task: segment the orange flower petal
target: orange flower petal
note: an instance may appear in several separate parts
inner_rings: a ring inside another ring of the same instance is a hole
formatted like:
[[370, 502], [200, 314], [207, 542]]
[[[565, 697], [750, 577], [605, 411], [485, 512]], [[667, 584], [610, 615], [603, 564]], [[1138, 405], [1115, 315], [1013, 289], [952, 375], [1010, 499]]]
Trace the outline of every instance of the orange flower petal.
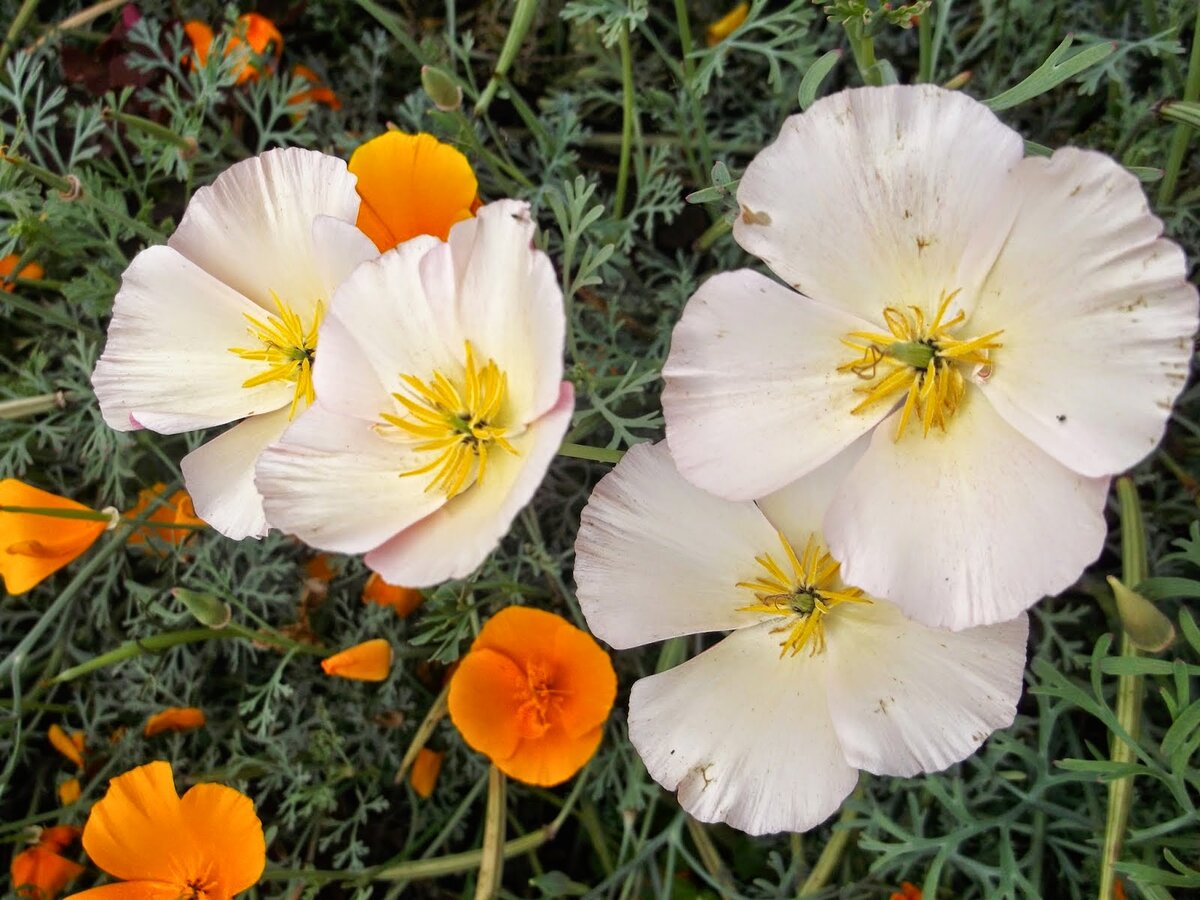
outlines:
[[104, 885], [69, 895], [65, 900], [177, 900], [181, 897], [191, 897], [191, 894], [182, 892], [180, 888], [157, 881], [123, 881], [118, 883]]
[[332, 557], [325, 553], [319, 553], [305, 563], [305, 572], [306, 578], [310, 578], [326, 584], [333, 580], [337, 573], [331, 563]]
[[324, 659], [321, 663], [322, 668], [327, 675], [349, 679], [368, 681], [383, 681], [388, 677], [392, 663], [392, 647], [386, 639], [373, 639], [351, 647]]
[[209, 52], [214, 36], [212, 28], [206, 23], [196, 20], [192, 20], [185, 23], [183, 27], [185, 34], [192, 45], [197, 65], [202, 66], [206, 64]]
[[48, 738], [52, 746], [61, 754], [75, 764], [78, 768], [83, 769], [85, 764], [83, 754], [85, 747], [85, 735], [78, 731], [68, 734], [59, 724], [50, 724], [48, 731]]
[[[206, 524], [196, 515], [192, 500], [186, 490], [179, 489], [163, 502], [159, 502], [167, 487], [161, 481], [152, 487], [140, 489], [136, 505], [125, 514], [123, 518], [132, 519], [140, 518], [151, 505], [157, 503], [155, 509], [146, 519], [143, 525], [130, 534], [127, 544], [141, 544], [159, 541], [177, 548], [194, 534], [193, 529], [170, 527], [182, 525], [199, 526]], [[154, 550], [161, 552], [160, 548], [154, 546]]]
[[201, 709], [190, 707], [185, 708], [173, 707], [164, 710], [151, 716], [144, 727], [143, 733], [144, 737], [152, 737], [167, 731], [182, 732], [202, 727], [207, 723], [205, 714]]
[[[59, 569], [67, 565], [88, 549], [107, 528], [105, 521], [64, 519], [47, 516], [0, 511], [0, 574], [10, 595], [22, 594]], [[89, 510], [87, 506], [61, 496], [40, 490], [15, 479], [4, 479], [0, 484], [0, 506], [15, 506], [78, 510]]]
[[45, 274], [42, 266], [35, 262], [26, 263], [14, 276], [14, 272], [21, 257], [17, 254], [10, 254], [0, 259], [0, 290], [11, 293], [16, 287], [13, 279], [18, 278], [32, 280], [41, 280]]
[[409, 778], [410, 783], [417, 794], [424, 799], [432, 795], [444, 758], [444, 753], [422, 747], [419, 751], [412, 765]]
[[82, 788], [79, 779], [72, 777], [58, 785], [57, 792], [61, 806], [68, 806], [78, 801], [82, 793]]
[[416, 610], [424, 600], [423, 594], [417, 589], [388, 584], [378, 573], [372, 572], [364, 586], [361, 599], [365, 603], [371, 602], [384, 606], [390, 606], [400, 618], [406, 617]]
[[82, 835], [82, 829], [75, 826], [59, 825], [43, 829], [38, 837], [37, 846], [56, 852], [64, 850]]
[[362, 200], [357, 223], [359, 228], [371, 238], [381, 252], [418, 235], [431, 234], [445, 241], [452, 225], [473, 216], [472, 206], [477, 197], [477, 180], [466, 157], [455, 148], [423, 133], [415, 135], [390, 130], [360, 145], [351, 156], [348, 169], [358, 177], [357, 189]]
[[326, 86], [320, 76], [312, 69], [301, 64], [295, 64], [292, 70], [293, 75], [309, 83], [312, 87], [306, 90], [294, 94], [288, 98], [288, 105], [295, 105], [305, 101], [317, 104], [323, 104], [335, 110], [340, 109], [342, 105], [340, 100], [332, 90]]
[[742, 25], [748, 16], [749, 8], [749, 2], [740, 2], [725, 15], [708, 26], [706, 30], [706, 42], [709, 47], [714, 46], [726, 38]]
[[180, 800], [180, 808], [191, 833], [194, 847], [201, 849], [206, 859], [213, 864], [212, 877], [220, 884], [225, 896], [231, 896], [247, 889], [258, 881], [265, 867], [265, 841], [263, 827], [250, 798], [232, 788], [218, 784], [199, 784], [188, 790]]
[[[283, 36], [269, 18], [257, 13], [246, 13], [237, 19], [237, 31], [227, 44], [226, 55], [232, 55], [237, 60], [246, 60], [237, 78], [238, 85], [250, 80], [257, 80], [264, 72], [269, 73], [273, 71], [283, 49]], [[252, 57], [269, 57], [263, 61]]]
[[10, 871], [13, 886], [18, 896], [38, 900], [55, 900], [68, 882], [84, 872], [84, 867], [61, 856], [53, 850], [39, 844], [15, 855], [12, 861]]
[[889, 900], [922, 900], [922, 890], [912, 883], [907, 881], [903, 881], [900, 887], [900, 891], [892, 893]]
[[602, 735], [602, 726], [615, 699], [616, 678], [608, 656], [591, 637], [554, 614], [524, 607], [508, 607], [487, 622], [451, 680], [449, 703], [450, 717], [468, 744], [488, 756], [505, 774], [528, 783], [549, 786], [570, 778], [594, 754]]

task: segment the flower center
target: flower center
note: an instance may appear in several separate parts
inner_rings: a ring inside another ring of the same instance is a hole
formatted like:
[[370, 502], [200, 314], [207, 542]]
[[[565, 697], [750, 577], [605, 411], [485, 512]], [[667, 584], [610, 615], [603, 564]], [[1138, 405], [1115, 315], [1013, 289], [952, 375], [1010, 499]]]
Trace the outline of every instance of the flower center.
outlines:
[[408, 392], [391, 394], [410, 414], [407, 418], [381, 412], [382, 420], [408, 437], [418, 439], [415, 450], [436, 455], [429, 463], [402, 473], [402, 477], [434, 473], [425, 491], [442, 490], [449, 499], [484, 479], [489, 453], [497, 446], [516, 456], [517, 451], [506, 438], [508, 428], [495, 422], [501, 411], [507, 396], [507, 377], [491, 358], [482, 366], [477, 365], [471, 343], [466, 341], [464, 375], [458, 385], [439, 370], [427, 381], [410, 374], [399, 376]]
[[263, 362], [267, 365], [263, 372], [246, 380], [242, 387], [251, 388], [277, 380], [295, 382], [295, 388], [288, 418], [294, 418], [301, 399], [308, 405], [315, 400], [315, 392], [312, 381], [312, 365], [315, 355], [318, 329], [324, 314], [324, 303], [318, 302], [311, 322], [307, 328], [298, 314], [272, 290], [271, 294], [279, 315], [269, 314], [264, 319], [244, 313], [251, 326], [247, 332], [263, 345], [257, 349], [229, 348], [231, 352], [245, 359]]
[[550, 728], [550, 713], [562, 702], [562, 692], [552, 688], [552, 673], [549, 667], [537, 662], [529, 662], [525, 671], [527, 683], [518, 695], [519, 704], [517, 712], [518, 728], [523, 738], [539, 738]]
[[777, 532], [791, 572], [779, 565], [771, 554], [765, 553], [754, 558], [764, 572], [756, 580], [739, 582], [736, 586], [752, 591], [756, 600], [755, 604], [739, 607], [739, 611], [773, 614], [785, 618], [785, 622], [771, 633], [787, 633], [781, 644], [781, 657], [789, 653], [795, 655], [811, 642], [810, 656], [825, 651], [824, 618], [837, 605], [843, 603], [873, 603], [859, 588], [842, 586], [838, 577], [839, 565], [813, 535], [809, 535], [802, 553], [798, 555], [782, 532]]
[[906, 310], [888, 306], [882, 312], [890, 333], [852, 332], [842, 342], [860, 355], [836, 368], [840, 372], [851, 372], [869, 383], [854, 390], [864, 398], [850, 412], [857, 415], [876, 403], [892, 399], [901, 392], [906, 394], [895, 439], [900, 440], [914, 414], [920, 421], [925, 436], [935, 424], [942, 431], [961, 404], [967, 387], [961, 369], [968, 365], [992, 367], [989, 351], [1003, 346], [995, 340], [1004, 332], [996, 331], [972, 339], [962, 340], [953, 337], [953, 332], [967, 318], [962, 309], [950, 319], [945, 319], [949, 307], [958, 290], [942, 295], [935, 317], [928, 323], [922, 309], [913, 305]]

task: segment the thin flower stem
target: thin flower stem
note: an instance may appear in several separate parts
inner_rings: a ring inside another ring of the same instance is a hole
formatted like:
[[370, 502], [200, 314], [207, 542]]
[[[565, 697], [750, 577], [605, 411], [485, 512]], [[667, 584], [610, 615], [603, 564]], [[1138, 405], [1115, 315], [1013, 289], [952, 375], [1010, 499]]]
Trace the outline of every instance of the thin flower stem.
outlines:
[[695, 66], [692, 56], [693, 48], [693, 41], [688, 13], [685, 0], [674, 0], [674, 9], [681, 42], [681, 64], [683, 76], [683, 88], [688, 100], [703, 167], [703, 174], [710, 172], [713, 165], [712, 152], [709, 143], [703, 111], [694, 90]]
[[732, 895], [736, 890], [728, 869], [724, 864], [718, 851], [707, 831], [705, 826], [688, 814], [685, 819], [687, 829], [699, 853], [700, 858], [709, 874], [721, 887], [723, 895]]
[[177, 148], [184, 159], [189, 158], [197, 153], [198, 145], [194, 138], [182, 136], [158, 123], [142, 117], [107, 108], [103, 112], [103, 118], [117, 122]]
[[20, 34], [32, 16], [37, 6], [37, 0], [24, 0], [13, 19], [5, 36], [3, 43], [0, 47], [0, 68], [2, 68], [12, 50], [15, 46]]
[[32, 397], [21, 398], [0, 402], [0, 419], [13, 419], [36, 415], [58, 409], [66, 408], [67, 394], [63, 391], [57, 391], [50, 394], [44, 394]]
[[0, 505], [0, 512], [16, 514], [23, 514], [53, 518], [111, 522], [114, 516], [106, 512], [87, 509], [80, 510], [57, 508], [31, 507]]
[[919, 59], [917, 81], [923, 83], [931, 83], [933, 79], [932, 26], [931, 17], [932, 11], [927, 9], [925, 13], [920, 16], [918, 22]]
[[[1170, 203], [1175, 194], [1181, 169], [1185, 160], [1192, 130], [1191, 126], [1181, 123], [1176, 126], [1169, 149], [1163, 177], [1157, 196], [1157, 206], [1162, 207]], [[1191, 49], [1183, 97], [1184, 102], [1194, 102], [1200, 99], [1200, 4], [1196, 6], [1196, 20], [1193, 32]]]
[[393, 779], [393, 783], [398, 784], [402, 782], [409, 769], [424, 746], [432, 735], [437, 725], [445, 716], [448, 710], [449, 683], [447, 682], [437, 697], [414, 734], [413, 738], [403, 757], [399, 769]]
[[617, 180], [613, 211], [614, 218], [621, 219], [624, 214], [633, 138], [635, 107], [632, 56], [628, 24], [622, 26], [619, 36], [619, 44], [623, 91], [622, 139], [620, 149]]
[[[854, 811], [847, 805], [843, 810], [834, 826], [834, 831], [829, 841], [823, 849], [814, 866], [812, 871], [802, 885], [797, 896], [801, 898], [818, 894], [830, 880], [840, 861], [854, 831], [851, 825], [854, 818]], [[856, 790], [852, 796], [856, 798], [862, 795], [861, 787]]]
[[866, 85], [877, 86], [882, 83], [874, 48], [873, 38], [866, 33], [864, 25], [861, 21], [852, 20], [844, 26], [859, 73]]
[[693, 249], [698, 253], [706, 252], [722, 237], [732, 231], [732, 224], [726, 216], [721, 216], [713, 222], [699, 238], [693, 243]]
[[621, 450], [593, 447], [574, 443], [564, 442], [558, 450], [558, 455], [566, 457], [615, 464], [623, 457], [625, 451]]
[[[1119, 861], [1132, 801], [1133, 777], [1127, 776], [1110, 781], [1108, 787], [1108, 807], [1103, 840], [1098, 900], [1114, 900], [1116, 886], [1115, 864]], [[1116, 484], [1122, 530], [1122, 581], [1128, 585], [1137, 585], [1147, 577], [1148, 567], [1143, 519], [1135, 487], [1130, 477], [1122, 476]], [[1124, 731], [1135, 742], [1139, 739], [1144, 688], [1143, 675], [1120, 675], [1118, 679], [1116, 703], [1117, 721]], [[1124, 740], [1113, 734], [1110, 758], [1115, 763], [1129, 763], [1135, 760], [1135, 750]], [[1132, 644], [1127, 633], [1123, 633], [1120, 640], [1120, 654], [1124, 657], [1136, 657], [1140, 653]]]
[[493, 764], [489, 769], [487, 798], [481, 859], [476, 887], [475, 900], [493, 900], [498, 894], [501, 882], [505, 857], [504, 848], [505, 823], [507, 807], [506, 796], [506, 776]]
[[507, 73], [519, 51], [532, 22], [537, 6], [537, 0], [518, 0], [496, 67], [478, 100], [473, 110], [474, 116], [478, 118], [486, 112], [503, 78]]

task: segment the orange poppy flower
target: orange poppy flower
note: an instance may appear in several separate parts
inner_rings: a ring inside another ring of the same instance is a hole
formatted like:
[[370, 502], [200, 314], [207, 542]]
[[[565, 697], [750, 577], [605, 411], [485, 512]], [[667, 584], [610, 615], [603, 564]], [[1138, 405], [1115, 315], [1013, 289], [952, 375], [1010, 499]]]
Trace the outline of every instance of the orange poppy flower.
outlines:
[[608, 655], [590, 636], [555, 614], [524, 607], [507, 607], [486, 623], [450, 681], [449, 715], [469, 746], [489, 757], [499, 769], [517, 781], [550, 787], [571, 778], [592, 756], [600, 743], [603, 727], [615, 699], [616, 677]]
[[289, 105], [296, 105], [306, 101], [316, 104], [325, 105], [334, 110], [340, 109], [342, 105], [340, 100], [334, 92], [324, 83], [319, 74], [310, 68], [301, 64], [295, 64], [291, 72], [294, 76], [308, 83], [311, 87], [290, 96], [287, 101]]
[[0, 290], [11, 293], [16, 287], [15, 282], [16, 278], [32, 280], [40, 280], [44, 275], [43, 267], [35, 262], [28, 263], [21, 268], [19, 272], [13, 273], [21, 259], [19, 254], [10, 254], [0, 259]]
[[419, 750], [411, 768], [409, 777], [410, 783], [417, 794], [424, 799], [431, 796], [437, 781], [445, 754], [424, 747]]
[[[206, 523], [196, 515], [192, 500], [186, 490], [180, 489], [158, 505], [147, 518], [142, 526], [130, 534], [127, 543], [131, 545], [147, 544], [154, 552], [165, 553], [165, 549], [154, 545], [161, 542], [178, 549], [194, 532], [191, 528], [170, 526], [201, 526]], [[140, 489], [137, 504], [123, 516], [129, 519], [135, 519], [142, 515], [149, 506], [161, 498], [167, 487], [161, 481], [152, 487]]]
[[48, 729], [48, 738], [52, 746], [60, 753], [82, 770], [85, 766], [84, 756], [86, 739], [84, 733], [79, 731], [67, 732], [57, 724], [51, 724]]
[[90, 510], [86, 505], [33, 487], [11, 477], [0, 481], [0, 573], [8, 593], [14, 595], [25, 593], [51, 574], [68, 564], [89, 549], [110, 524], [105, 521], [61, 518], [27, 513], [5, 512], [3, 506], [50, 508], [68, 510]]
[[80, 780], [75, 777], [71, 777], [59, 784], [57, 788], [57, 793], [59, 800], [61, 806], [68, 806], [78, 801], [82, 794], [82, 788]]
[[362, 201], [357, 220], [358, 227], [371, 238], [381, 253], [417, 235], [428, 234], [446, 240], [452, 224], [473, 217], [477, 202], [477, 180], [466, 157], [455, 148], [425, 133], [412, 135], [396, 131], [388, 131], [360, 145], [351, 156], [348, 168], [358, 178], [357, 189]]
[[893, 892], [888, 900], [922, 900], [922, 890], [912, 883], [907, 881], [903, 881], [898, 892]]
[[[225, 57], [233, 56], [236, 61], [244, 61], [237, 78], [236, 84], [242, 84], [250, 80], [256, 80], [265, 72], [272, 73], [282, 53], [283, 43], [282, 35], [271, 20], [257, 13], [247, 13], [238, 18], [235, 32], [228, 40], [224, 53]], [[213, 29], [206, 23], [192, 19], [184, 24], [184, 31], [192, 45], [196, 64], [202, 66], [206, 64], [214, 37]]]
[[125, 884], [101, 886], [72, 895], [71, 900], [147, 900], [151, 898], [198, 897], [229, 898], [257, 883], [265, 866], [265, 843], [262, 825], [249, 798], [235, 790], [219, 784], [198, 784], [180, 797], [176, 791], [170, 763], [156, 760], [112, 779], [106, 795], [93, 806], [83, 832], [83, 845], [93, 863]]
[[374, 603], [392, 608], [402, 619], [416, 610], [424, 600], [423, 594], [417, 589], [392, 585], [383, 580], [378, 573], [372, 572], [365, 583], [362, 594], [363, 603]]
[[386, 639], [374, 639], [353, 646], [322, 660], [321, 667], [327, 675], [354, 680], [373, 681], [384, 681], [389, 675], [393, 657], [391, 644]]
[[42, 830], [36, 844], [14, 855], [10, 870], [12, 884], [17, 896], [31, 900], [55, 900], [68, 882], [84, 872], [84, 867], [60, 855], [81, 833], [80, 829], [69, 826], [56, 826]]
[[745, 22], [749, 12], [749, 2], [740, 2], [722, 17], [708, 26], [706, 30], [706, 44], [711, 47], [719, 43], [730, 35]]
[[148, 738], [168, 731], [183, 732], [203, 727], [206, 723], [205, 713], [199, 708], [189, 707], [185, 708], [171, 707], [151, 716], [144, 727], [143, 735]]

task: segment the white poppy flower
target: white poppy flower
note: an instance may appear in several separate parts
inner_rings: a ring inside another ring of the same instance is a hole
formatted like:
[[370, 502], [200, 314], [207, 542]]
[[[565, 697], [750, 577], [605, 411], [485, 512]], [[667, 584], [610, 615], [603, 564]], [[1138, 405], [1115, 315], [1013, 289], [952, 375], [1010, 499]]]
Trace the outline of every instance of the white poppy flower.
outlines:
[[316, 152], [292, 148], [274, 150], [232, 166], [194, 195], [168, 245], [148, 248], [137, 255], [126, 271], [116, 297], [106, 347], [92, 378], [105, 422], [118, 431], [143, 427], [162, 433], [176, 433], [242, 421], [183, 458], [182, 470], [197, 513], [218, 531], [232, 538], [264, 535], [268, 527], [253, 479], [255, 460], [313, 398], [311, 367], [319, 324], [335, 287], [359, 261], [377, 256], [373, 243], [354, 226], [360, 201], [344, 160]]
[[323, 550], [365, 554], [366, 563], [391, 583], [422, 587], [471, 573], [503, 537], [517, 512], [530, 500], [560, 444], [573, 410], [573, 386], [562, 380], [565, 321], [559, 284], [547, 255], [530, 247], [534, 229], [526, 203], [504, 200], [481, 207], [476, 217], [454, 225], [445, 244], [432, 237], [416, 237], [357, 269], [337, 290], [320, 332], [321, 351], [313, 372], [318, 401], [259, 459], [257, 480], [272, 524]]
[[823, 530], [848, 579], [926, 624], [959, 628], [1007, 620], [1042, 596], [1066, 589], [1102, 550], [1108, 480], [1149, 453], [1161, 438], [1173, 401], [1186, 381], [1197, 322], [1197, 300], [1180, 247], [1164, 239], [1137, 180], [1109, 157], [1068, 147], [1047, 158], [1023, 158], [1023, 140], [981, 104], [959, 93], [924, 85], [846, 90], [786, 121], [780, 137], [752, 161], [740, 182], [734, 236], [794, 290], [747, 269], [715, 276], [691, 298], [673, 335], [663, 397], [667, 438], [680, 470], [692, 483], [732, 500], [760, 497], [806, 474], [870, 431], [870, 446], [831, 505]]
[[654, 780], [677, 793], [682, 807], [701, 821], [722, 821], [751, 834], [809, 830], [830, 816], [854, 787], [860, 769], [879, 775], [909, 776], [940, 770], [970, 755], [993, 730], [1011, 724], [1021, 690], [1028, 624], [1024, 614], [1011, 621], [952, 633], [908, 621], [895, 606], [842, 582], [837, 561], [824, 548], [819, 525], [838, 482], [865, 451], [865, 439], [793, 484], [757, 502], [724, 500], [700, 490], [678, 474], [665, 443], [636, 445], [597, 486], [583, 512], [574, 565], [579, 599], [592, 632], [618, 649], [700, 632], [733, 631], [725, 639], [679, 666], [636, 682], [629, 697], [629, 736]]

